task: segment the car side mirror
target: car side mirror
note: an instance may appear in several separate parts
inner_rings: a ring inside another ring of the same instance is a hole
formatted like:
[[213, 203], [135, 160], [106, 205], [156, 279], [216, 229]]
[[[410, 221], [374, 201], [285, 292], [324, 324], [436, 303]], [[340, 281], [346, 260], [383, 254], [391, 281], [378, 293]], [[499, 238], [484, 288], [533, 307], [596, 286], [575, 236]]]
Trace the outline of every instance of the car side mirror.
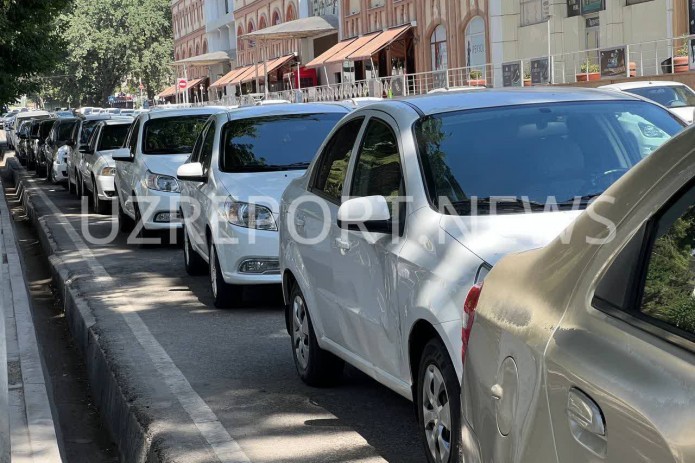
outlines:
[[207, 177], [204, 175], [202, 163], [198, 162], [193, 162], [181, 165], [177, 170], [177, 177], [179, 180], [203, 183], [207, 181]]
[[114, 150], [112, 154], [112, 159], [117, 162], [133, 162], [134, 160], [133, 156], [132, 156], [129, 148], [119, 148], [121, 149]]
[[337, 219], [339, 227], [357, 231], [365, 231], [389, 234], [393, 233], [393, 225], [391, 219], [391, 210], [384, 196], [368, 196], [347, 200], [339, 207]]

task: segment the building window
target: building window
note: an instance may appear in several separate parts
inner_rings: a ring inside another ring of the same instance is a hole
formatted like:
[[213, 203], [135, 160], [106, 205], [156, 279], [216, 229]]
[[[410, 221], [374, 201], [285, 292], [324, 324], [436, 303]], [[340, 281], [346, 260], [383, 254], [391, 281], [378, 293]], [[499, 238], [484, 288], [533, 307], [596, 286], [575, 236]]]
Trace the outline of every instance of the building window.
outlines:
[[431, 41], [432, 70], [446, 70], [448, 65], [447, 45], [446, 34], [446, 26], [439, 24], [432, 33]]
[[259, 30], [263, 29], [267, 27], [267, 21], [265, 16], [261, 16], [259, 22]]
[[545, 0], [521, 0], [520, 4], [521, 8], [520, 13], [522, 27], [543, 22], [547, 19], [544, 13], [543, 2]]
[[291, 2], [287, 8], [286, 19], [287, 22], [297, 19], [294, 6]]
[[466, 56], [466, 66], [471, 67], [477, 67], [484, 68], [485, 64], [487, 64], [486, 43], [486, 30], [484, 18], [477, 16], [470, 21], [465, 30]]
[[281, 23], [279, 11], [275, 10], [272, 17], [272, 24], [273, 26], [277, 25]]
[[243, 51], [244, 49], [244, 40], [240, 38], [244, 33], [243, 29], [240, 25], [237, 30], [237, 46], [238, 50]]

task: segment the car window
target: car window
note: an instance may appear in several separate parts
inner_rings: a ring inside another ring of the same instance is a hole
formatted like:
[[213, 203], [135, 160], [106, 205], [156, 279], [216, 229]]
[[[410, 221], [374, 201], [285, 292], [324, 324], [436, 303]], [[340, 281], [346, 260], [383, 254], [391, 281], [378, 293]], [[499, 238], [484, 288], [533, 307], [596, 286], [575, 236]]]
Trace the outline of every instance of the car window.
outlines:
[[336, 203], [340, 203], [341, 199], [344, 182], [346, 177], [352, 151], [361, 128], [364, 118], [357, 118], [349, 121], [339, 128], [327, 143], [317, 162], [312, 190], [326, 197]]
[[695, 339], [695, 190], [694, 188], [665, 212], [656, 222], [654, 243], [648, 256], [647, 270], [642, 299], [639, 309], [642, 314], [692, 335], [692, 341]]
[[[473, 201], [504, 197], [508, 202], [523, 200], [543, 207], [550, 203], [563, 203], [570, 209], [578, 199], [592, 197], [601, 193], [637, 163], [683, 129], [683, 125], [669, 112], [646, 101], [611, 101], [567, 102], [502, 107], [445, 113], [422, 118], [415, 125], [418, 150], [422, 161], [427, 188], [433, 205], [444, 213], [453, 213], [444, 206], [451, 204], [457, 214], [471, 214]], [[525, 212], [526, 208], [508, 208], [507, 213]], [[478, 208], [477, 213], [486, 213]]]
[[76, 123], [76, 120], [71, 122], [64, 122], [59, 125], [57, 136], [57, 141], [60, 143], [64, 143], [71, 139], [71, 136]]
[[202, 130], [200, 134], [197, 138], [193, 148], [191, 156], [189, 162], [200, 162], [202, 150], [202, 147], [207, 129], [209, 126], [209, 122]]
[[343, 113], [316, 113], [314, 114], [286, 114], [234, 120], [226, 124], [223, 128], [220, 169], [225, 172], [252, 172], [297, 169], [306, 169], [329, 133], [344, 115]]
[[88, 141], [88, 147], [91, 152], [94, 153], [100, 135], [99, 135], [101, 130], [104, 130], [98, 125], [97, 125], [92, 132], [92, 133]]
[[47, 137], [49, 136], [52, 129], [55, 123], [56, 122], [52, 120], [50, 121], [42, 122], [40, 128], [40, 142], [44, 142]]
[[105, 125], [102, 129], [98, 149], [100, 151], [117, 149], [122, 147], [128, 132], [129, 125], [123, 124], [121, 125]]
[[141, 125], [139, 120], [136, 120], [133, 124], [131, 129], [129, 133], [128, 146], [130, 150], [132, 156], [135, 156], [137, 150], [137, 146], [139, 135]]
[[402, 177], [401, 160], [398, 148], [398, 141], [394, 132], [388, 124], [373, 117], [368, 123], [358, 155], [351, 188], [350, 195], [354, 197], [375, 196], [384, 196], [392, 207], [392, 216], [395, 212], [394, 208], [397, 203], [397, 198], [402, 195]]
[[203, 167], [203, 172], [206, 176], [211, 165], [215, 136], [215, 123], [211, 122], [208, 128], [202, 143], [200, 161]]
[[164, 154], [190, 154], [197, 138], [210, 115], [188, 115], [186, 116], [166, 117], [148, 120], [144, 125], [143, 133], [142, 150], [143, 154], [151, 155]]
[[627, 92], [638, 95], [656, 102], [664, 106], [671, 108], [690, 106], [695, 106], [695, 93], [689, 87], [682, 85], [676, 86], [656, 86], [637, 88], [624, 90]]
[[80, 144], [88, 144], [95, 129], [100, 121], [83, 121], [82, 126], [80, 133]]

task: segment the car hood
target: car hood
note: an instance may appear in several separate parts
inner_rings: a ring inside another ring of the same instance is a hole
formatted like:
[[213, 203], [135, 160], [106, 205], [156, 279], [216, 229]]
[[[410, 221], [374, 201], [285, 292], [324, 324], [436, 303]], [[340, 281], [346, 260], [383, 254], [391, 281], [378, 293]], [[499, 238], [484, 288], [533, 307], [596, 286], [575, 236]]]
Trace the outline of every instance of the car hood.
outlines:
[[292, 170], [290, 171], [251, 173], [220, 173], [220, 179], [221, 183], [228, 192], [236, 201], [247, 202], [263, 205], [270, 208], [275, 215], [279, 214], [279, 204], [283, 193], [290, 182], [304, 175], [305, 170]]
[[671, 112], [689, 124], [692, 124], [693, 122], [695, 111], [695, 106], [684, 106], [682, 107], [678, 107], [668, 108]]
[[115, 162], [112, 157], [113, 153], [117, 150], [113, 149], [115, 150], [106, 150], [98, 151], [97, 155], [99, 159], [99, 162], [102, 162], [105, 166], [114, 167], [115, 167]]
[[159, 154], [157, 155], [143, 155], [143, 160], [149, 171], [156, 174], [168, 175], [169, 176], [176, 177], [178, 167], [185, 163], [188, 158], [189, 158], [190, 154], [183, 154], [163, 155]]
[[455, 239], [486, 262], [493, 265], [501, 258], [507, 254], [515, 252], [520, 252], [545, 246], [567, 228], [582, 211], [562, 211], [560, 212], [545, 212], [491, 215], [492, 216], [443, 216], [440, 223], [440, 227]]

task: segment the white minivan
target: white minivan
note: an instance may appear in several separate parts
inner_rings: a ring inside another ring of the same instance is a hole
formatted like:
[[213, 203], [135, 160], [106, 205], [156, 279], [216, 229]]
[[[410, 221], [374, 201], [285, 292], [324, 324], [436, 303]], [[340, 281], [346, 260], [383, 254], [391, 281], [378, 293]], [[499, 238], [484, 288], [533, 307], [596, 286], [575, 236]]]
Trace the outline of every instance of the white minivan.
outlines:
[[214, 303], [218, 307], [237, 306], [241, 301], [241, 290], [244, 285], [280, 284], [278, 228], [279, 200], [287, 184], [303, 174], [327, 135], [343, 116], [350, 112], [344, 105], [328, 104], [288, 104], [249, 107], [220, 114], [210, 118], [197, 141], [189, 162], [178, 169], [178, 178], [183, 185], [181, 209], [185, 224], [184, 237], [184, 254], [186, 270], [193, 275], [209, 272]]
[[176, 178], [176, 171], [188, 158], [193, 150], [194, 143], [206, 121], [211, 115], [224, 112], [226, 108], [216, 107], [198, 107], [200, 108], [164, 109], [150, 112], [139, 115], [130, 127], [124, 148], [112, 151], [112, 159], [116, 162], [115, 187], [119, 204], [118, 211], [119, 227], [122, 232], [129, 232], [135, 225], [138, 238], [145, 238], [150, 232], [175, 231], [181, 229], [181, 222], [178, 216], [180, 191], [180, 186]]

